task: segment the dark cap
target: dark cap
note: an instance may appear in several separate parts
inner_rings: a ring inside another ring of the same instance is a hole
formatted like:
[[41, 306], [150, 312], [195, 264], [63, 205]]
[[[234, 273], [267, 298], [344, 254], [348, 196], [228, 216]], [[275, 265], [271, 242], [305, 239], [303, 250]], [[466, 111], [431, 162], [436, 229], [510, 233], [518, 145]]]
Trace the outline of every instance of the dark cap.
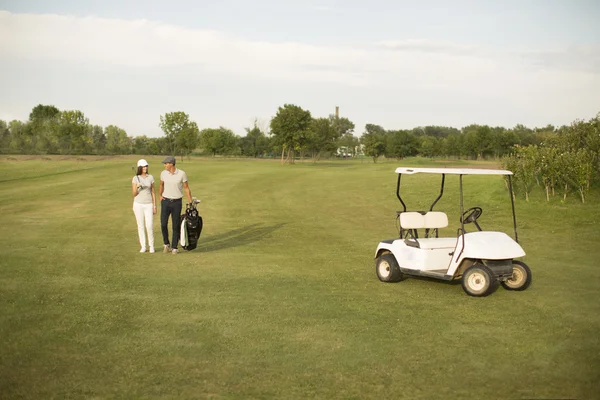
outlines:
[[174, 163], [176, 163], [176, 159], [172, 156], [169, 156], [165, 158], [162, 162], [163, 164], [168, 163], [176, 164]]

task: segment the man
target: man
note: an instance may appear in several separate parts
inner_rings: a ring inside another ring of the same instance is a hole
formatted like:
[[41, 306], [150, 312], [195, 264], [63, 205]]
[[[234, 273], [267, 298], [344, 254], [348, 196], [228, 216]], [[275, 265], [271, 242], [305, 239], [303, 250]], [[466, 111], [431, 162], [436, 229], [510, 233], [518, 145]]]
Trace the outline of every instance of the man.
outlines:
[[[189, 202], [192, 203], [192, 195], [189, 187], [186, 173], [182, 170], [175, 168], [176, 160], [173, 156], [169, 156], [162, 161], [165, 170], [161, 172], [159, 192], [161, 204], [161, 225], [164, 247], [163, 253], [172, 252], [173, 255], [178, 253], [177, 249], [180, 236], [180, 231], [183, 190], [184, 188]], [[171, 243], [169, 243], [168, 224], [169, 215], [171, 215], [173, 233]]]

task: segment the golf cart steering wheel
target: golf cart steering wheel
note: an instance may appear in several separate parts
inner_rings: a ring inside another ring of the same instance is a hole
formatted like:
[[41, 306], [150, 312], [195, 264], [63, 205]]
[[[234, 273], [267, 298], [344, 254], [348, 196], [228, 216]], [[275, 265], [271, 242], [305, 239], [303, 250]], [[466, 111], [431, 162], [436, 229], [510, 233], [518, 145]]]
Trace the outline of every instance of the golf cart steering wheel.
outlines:
[[480, 231], [482, 230], [477, 222], [477, 219], [481, 216], [483, 211], [481, 207], [476, 206], [468, 209], [462, 214], [460, 221], [462, 223], [468, 224], [469, 223], [474, 223], [479, 230]]

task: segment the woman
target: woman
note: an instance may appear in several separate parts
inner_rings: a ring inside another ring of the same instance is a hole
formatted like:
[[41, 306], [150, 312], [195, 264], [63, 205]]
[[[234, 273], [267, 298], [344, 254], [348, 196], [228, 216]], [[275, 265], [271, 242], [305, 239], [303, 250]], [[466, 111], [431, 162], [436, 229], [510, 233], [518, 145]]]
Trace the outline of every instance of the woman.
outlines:
[[140, 159], [137, 164], [137, 174], [132, 180], [132, 194], [134, 198], [133, 209], [137, 222], [139, 239], [141, 246], [141, 253], [146, 252], [148, 248], [146, 244], [146, 231], [148, 236], [149, 252], [154, 254], [153, 215], [157, 213], [154, 189], [154, 177], [148, 173], [148, 164], [146, 160]]

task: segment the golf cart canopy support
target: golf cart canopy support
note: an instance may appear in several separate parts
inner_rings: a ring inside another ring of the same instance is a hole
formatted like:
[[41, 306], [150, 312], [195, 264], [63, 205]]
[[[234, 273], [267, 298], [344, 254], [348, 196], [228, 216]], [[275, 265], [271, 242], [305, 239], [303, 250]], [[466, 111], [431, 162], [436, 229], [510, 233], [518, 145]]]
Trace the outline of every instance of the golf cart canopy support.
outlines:
[[[463, 175], [495, 175], [508, 176], [509, 194], [511, 200], [515, 240], [518, 244], [518, 239], [515, 208], [512, 185], [512, 172], [507, 170], [483, 169], [457, 168], [418, 168], [398, 167], [395, 171], [398, 175], [396, 195], [403, 207], [403, 212], [407, 211], [406, 206], [400, 195], [400, 188], [401, 178], [403, 174], [411, 175], [419, 173], [434, 174], [442, 175], [440, 194], [431, 205], [429, 211], [433, 211], [434, 206], [443, 195], [445, 180], [445, 175], [459, 175], [460, 187], [460, 211], [462, 216], [464, 212], [463, 199]], [[462, 235], [464, 235], [464, 223], [461, 217], [461, 225]]]
[[441, 174], [464, 175], [513, 175], [512, 171], [504, 170], [481, 169], [453, 168], [410, 168], [400, 167], [395, 170], [396, 173], [401, 174], [413, 174], [420, 173]]

